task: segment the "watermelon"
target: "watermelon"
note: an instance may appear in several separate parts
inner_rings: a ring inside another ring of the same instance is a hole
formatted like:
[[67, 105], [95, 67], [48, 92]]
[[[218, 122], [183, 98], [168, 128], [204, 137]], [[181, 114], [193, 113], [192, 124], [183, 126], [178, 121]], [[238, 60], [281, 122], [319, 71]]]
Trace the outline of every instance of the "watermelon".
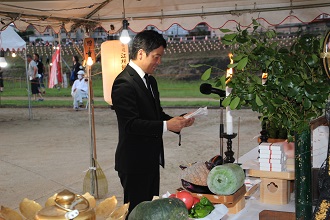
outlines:
[[230, 195], [236, 192], [244, 183], [245, 178], [245, 174], [243, 170], [240, 166], [236, 164], [228, 163], [229, 164], [220, 165], [216, 166], [210, 171], [207, 179], [207, 183], [208, 187], [212, 193], [219, 195]]
[[186, 207], [184, 202], [179, 199], [175, 198], [162, 198], [164, 199], [159, 199], [152, 201], [145, 201], [137, 205], [132, 211], [129, 215], [128, 220], [188, 220], [188, 211]]

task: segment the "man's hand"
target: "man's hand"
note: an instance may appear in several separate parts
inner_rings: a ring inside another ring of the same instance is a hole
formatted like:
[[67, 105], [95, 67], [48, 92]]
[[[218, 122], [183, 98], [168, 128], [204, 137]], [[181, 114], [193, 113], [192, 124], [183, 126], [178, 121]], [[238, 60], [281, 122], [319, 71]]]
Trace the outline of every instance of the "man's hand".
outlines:
[[181, 117], [175, 117], [167, 121], [167, 129], [174, 132], [179, 132], [183, 129], [182, 128], [190, 126], [194, 123], [194, 118], [186, 119], [180, 116]]

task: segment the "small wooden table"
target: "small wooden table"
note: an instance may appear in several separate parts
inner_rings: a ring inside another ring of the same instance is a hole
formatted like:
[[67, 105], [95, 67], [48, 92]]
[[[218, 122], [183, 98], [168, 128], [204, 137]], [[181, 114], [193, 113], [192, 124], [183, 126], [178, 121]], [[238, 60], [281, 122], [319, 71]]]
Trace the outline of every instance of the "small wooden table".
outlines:
[[263, 203], [279, 205], [287, 204], [290, 200], [290, 180], [295, 180], [295, 175], [294, 171], [288, 172], [281, 172], [267, 171], [255, 170], [251, 169], [246, 171], [248, 176], [258, 177], [261, 179], [260, 190], [260, 201]]

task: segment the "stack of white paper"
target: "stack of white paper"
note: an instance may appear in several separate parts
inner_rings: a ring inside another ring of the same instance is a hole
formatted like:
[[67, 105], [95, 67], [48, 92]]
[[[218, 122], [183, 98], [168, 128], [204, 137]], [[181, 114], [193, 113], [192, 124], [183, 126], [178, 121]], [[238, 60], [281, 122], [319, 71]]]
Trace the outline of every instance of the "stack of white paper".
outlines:
[[284, 152], [283, 145], [282, 143], [261, 143], [259, 146], [259, 156], [260, 170], [269, 171], [275, 171], [279, 172], [287, 170], [286, 169], [286, 157]]

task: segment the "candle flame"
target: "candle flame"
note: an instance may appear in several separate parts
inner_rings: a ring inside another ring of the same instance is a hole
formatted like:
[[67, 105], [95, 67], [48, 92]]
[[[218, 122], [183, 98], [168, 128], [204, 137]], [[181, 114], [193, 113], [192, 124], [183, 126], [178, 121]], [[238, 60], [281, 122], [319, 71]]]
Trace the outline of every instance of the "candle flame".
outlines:
[[230, 59], [230, 64], [233, 64], [233, 58], [232, 60], [233, 54], [231, 53], [229, 53], [228, 56]]
[[[226, 84], [229, 82], [233, 74], [233, 68], [228, 68], [230, 69], [227, 69], [226, 77], [230, 77], [226, 80]], [[229, 53], [228, 56], [230, 59], [230, 64], [233, 64], [234, 63], [233, 58], [232, 60], [233, 54], [231, 53]]]
[[268, 73], [264, 72], [263, 74], [262, 72], [262, 79], [267, 79], [268, 77]]

